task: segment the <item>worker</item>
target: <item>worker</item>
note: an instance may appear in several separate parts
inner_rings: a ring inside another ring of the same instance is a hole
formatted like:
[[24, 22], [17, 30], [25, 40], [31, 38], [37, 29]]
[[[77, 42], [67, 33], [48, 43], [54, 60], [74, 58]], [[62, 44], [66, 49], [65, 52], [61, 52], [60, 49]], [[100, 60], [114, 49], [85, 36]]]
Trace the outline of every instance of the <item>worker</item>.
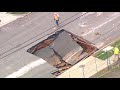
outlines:
[[[113, 61], [119, 60], [119, 49], [117, 45], [116, 45], [114, 49], [114, 60]], [[117, 59], [116, 60], [116, 58], [117, 58]]]
[[54, 19], [56, 22], [57, 27], [59, 27], [59, 18], [60, 18], [59, 14], [55, 13], [54, 14]]

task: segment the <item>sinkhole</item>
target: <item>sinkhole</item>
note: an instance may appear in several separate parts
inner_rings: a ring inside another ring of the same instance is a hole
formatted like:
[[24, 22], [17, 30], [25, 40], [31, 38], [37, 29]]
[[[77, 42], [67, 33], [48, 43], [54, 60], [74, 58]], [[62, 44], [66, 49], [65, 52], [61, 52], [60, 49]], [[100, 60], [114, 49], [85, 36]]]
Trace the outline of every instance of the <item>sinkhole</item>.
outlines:
[[48, 63], [57, 68], [58, 68], [58, 71], [53, 72], [52, 74], [56, 76], [60, 75], [62, 73], [66, 70], [69, 69], [69, 68], [77, 63], [82, 60], [82, 59], [87, 57], [94, 53], [97, 49], [97, 48], [93, 46], [90, 42], [86, 40], [81, 37], [79, 37], [65, 30], [61, 30], [54, 33], [54, 34], [50, 36], [46, 39], [34, 46], [27, 50], [27, 52], [28, 52], [35, 55], [36, 56], [42, 58], [48, 62]]

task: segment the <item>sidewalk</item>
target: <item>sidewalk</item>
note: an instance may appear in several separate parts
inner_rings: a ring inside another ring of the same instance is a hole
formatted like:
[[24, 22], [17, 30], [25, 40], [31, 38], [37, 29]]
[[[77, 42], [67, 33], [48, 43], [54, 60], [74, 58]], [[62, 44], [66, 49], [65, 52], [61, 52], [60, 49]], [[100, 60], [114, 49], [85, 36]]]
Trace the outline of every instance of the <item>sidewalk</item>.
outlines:
[[0, 23], [0, 27], [5, 25], [6, 24], [7, 24], [21, 17], [25, 17], [24, 16], [23, 14], [17, 15], [10, 14], [6, 12], [0, 12], [0, 18], [1, 22]]
[[[109, 61], [107, 60], [101, 60], [92, 56], [91, 56], [86, 59], [82, 61], [81, 61], [72, 67], [68, 70], [63, 73], [59, 76], [57, 77], [60, 78], [88, 78], [95, 74], [101, 70], [105, 68], [109, 65], [113, 63], [114, 55], [109, 58], [110, 63], [106, 61]], [[83, 68], [78, 67], [81, 65], [85, 65], [84, 69], [84, 73], [83, 71]]]

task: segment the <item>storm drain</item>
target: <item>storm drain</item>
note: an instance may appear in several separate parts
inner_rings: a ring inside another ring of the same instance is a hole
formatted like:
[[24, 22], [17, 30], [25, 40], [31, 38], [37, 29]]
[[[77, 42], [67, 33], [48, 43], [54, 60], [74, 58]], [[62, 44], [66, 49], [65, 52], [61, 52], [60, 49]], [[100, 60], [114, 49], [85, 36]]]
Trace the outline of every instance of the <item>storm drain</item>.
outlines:
[[70, 68], [70, 67], [74, 65], [81, 60], [86, 57], [93, 53], [96, 49], [95, 47], [91, 45], [91, 43], [85, 40], [70, 33], [65, 31], [66, 30], [60, 30], [62, 31], [57, 31], [56, 33], [49, 37], [45, 40], [39, 43], [28, 50], [28, 52], [34, 54], [34, 55], [44, 59], [45, 60], [50, 64], [55, 67], [58, 68], [58, 71], [51, 73], [56, 76], [57, 76], [64, 72], [65, 70]]

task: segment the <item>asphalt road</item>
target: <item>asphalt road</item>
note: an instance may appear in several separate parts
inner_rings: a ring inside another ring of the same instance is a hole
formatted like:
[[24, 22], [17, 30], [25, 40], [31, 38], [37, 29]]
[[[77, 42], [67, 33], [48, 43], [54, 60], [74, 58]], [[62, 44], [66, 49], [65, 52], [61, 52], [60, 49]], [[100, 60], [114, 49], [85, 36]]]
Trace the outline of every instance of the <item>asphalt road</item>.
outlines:
[[[120, 13], [116, 12], [105, 12], [99, 16], [97, 16], [97, 13], [92, 13], [88, 15], [86, 16], [88, 17], [83, 17], [82, 19], [78, 19], [72, 23], [71, 23], [68, 25], [64, 27], [64, 29], [77, 35], [84, 38], [85, 39], [93, 43], [96, 47], [100, 48], [104, 46], [112, 41], [117, 38], [120, 37]], [[97, 36], [96, 33], [99, 33]]]
[[[15, 47], [22, 45], [20, 44], [26, 43], [26, 41], [30, 40], [34, 41], [36, 38], [36, 36], [41, 37], [41, 36], [45, 36], [45, 35], [54, 31], [53, 27], [55, 26], [55, 21], [53, 19], [53, 13], [47, 12], [36, 12], [38, 13], [33, 13], [23, 18], [21, 18], [0, 28], [1, 32], [0, 35], [1, 33], [0, 40], [0, 54], [2, 55], [13, 48], [17, 48]], [[68, 13], [62, 12], [64, 13], [59, 13], [62, 18], [60, 19], [60, 23], [68, 19], [72, 16], [73, 16], [79, 12], [66, 12]], [[44, 33], [45, 32], [47, 33]], [[42, 34], [44, 35], [41, 35]]]
[[[19, 19], [4, 26], [0, 28], [1, 32], [0, 30], [0, 77], [5, 77], [12, 73], [17, 71], [26, 65], [33, 61], [35, 61], [40, 58], [26, 52], [29, 48], [41, 41], [49, 36], [48, 34], [54, 31], [55, 22], [53, 19], [53, 13], [55, 12], [36, 12], [29, 14], [29, 15]], [[74, 12], [57, 12], [59, 13], [61, 18], [60, 21], [60, 26], [62, 26], [61, 29], [64, 29], [75, 34], [84, 38], [92, 42], [96, 47], [100, 48], [106, 44], [109, 43], [116, 38], [120, 37], [119, 26], [120, 20], [119, 22], [120, 17], [120, 13], [114, 12], [105, 12], [98, 16], [98, 14], [93, 12], [94, 13], [89, 13], [82, 17], [83, 18], [78, 18], [84, 13]], [[46, 77], [54, 77], [51, 75], [51, 71], [55, 68], [46, 64], [48, 66], [44, 67], [38, 66], [42, 68], [35, 67], [37, 68], [35, 69], [34, 67], [33, 71], [31, 71], [22, 76], [24, 77], [41, 77], [45, 76], [44, 72], [45, 74], [46, 72]], [[47, 69], [49, 66], [51, 69], [45, 72], [42, 71]], [[100, 35], [95, 35], [96, 31], [100, 33]], [[102, 44], [101, 46], [99, 45]]]
[[[23, 67], [30, 63], [30, 62], [35, 61], [40, 58], [26, 52], [32, 44], [29, 43], [36, 41], [38, 38], [38, 41], [34, 43], [33, 44], [33, 45], [42, 40], [43, 39], [39, 39], [54, 31], [53, 27], [55, 26], [55, 22], [53, 19], [53, 13], [55, 12], [35, 12], [31, 14], [27, 16], [26, 16], [23, 18], [17, 19], [17, 20], [6, 25], [0, 28], [1, 32], [0, 33], [1, 34], [0, 39], [0, 59], [0, 77], [6, 77], [11, 74], [18, 71]], [[36, 67], [38, 72], [34, 71], [32, 71], [36, 73], [32, 73], [31, 77], [50, 77], [54, 77], [55, 76], [51, 75], [51, 71], [54, 70], [55, 67], [52, 66], [47, 63], [45, 63], [44, 67], [38, 68]], [[61, 19], [60, 18], [60, 23], [70, 22], [69, 18], [73, 16], [78, 14], [78, 12], [59, 12]], [[47, 72], [48, 73], [44, 74], [43, 70]], [[47, 71], [49, 67], [49, 69], [51, 70]], [[79, 15], [81, 14], [83, 13], [79, 13]], [[29, 42], [26, 42], [27, 41]], [[29, 44], [31, 45], [28, 45]], [[27, 45], [29, 46], [26, 46]], [[37, 76], [36, 75], [37, 73]], [[25, 76], [26, 78], [26, 75]]]

